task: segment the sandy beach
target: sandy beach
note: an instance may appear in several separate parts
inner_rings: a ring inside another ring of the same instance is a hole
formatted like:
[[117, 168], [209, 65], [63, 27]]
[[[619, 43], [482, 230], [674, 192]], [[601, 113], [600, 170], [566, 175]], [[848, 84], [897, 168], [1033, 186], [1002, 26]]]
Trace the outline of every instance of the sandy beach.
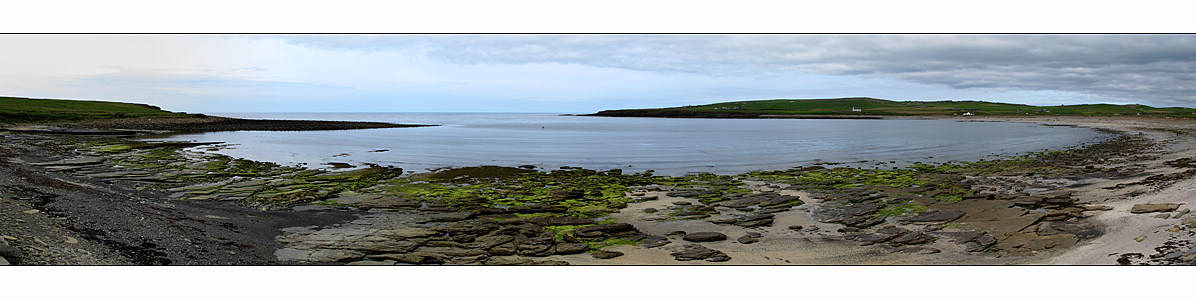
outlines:
[[[1121, 257], [1133, 258], [1120, 264], [1167, 264], [1165, 259], [1150, 259], [1151, 255], [1165, 255], [1178, 250], [1188, 250], [1194, 224], [1182, 225], [1185, 216], [1158, 218], [1155, 213], [1137, 214], [1130, 212], [1134, 205], [1157, 203], [1178, 203], [1181, 210], [1196, 204], [1191, 196], [1196, 190], [1196, 179], [1188, 178], [1156, 186], [1134, 186], [1118, 189], [1109, 189], [1120, 184], [1137, 182], [1153, 175], [1183, 172], [1164, 163], [1181, 158], [1196, 157], [1196, 141], [1191, 134], [1196, 133], [1196, 122], [1169, 118], [1141, 118], [1061, 117], [1043, 118], [985, 117], [973, 121], [1025, 122], [1047, 124], [1063, 124], [1123, 131], [1130, 135], [1143, 135], [1164, 146], [1154, 159], [1107, 167], [1141, 166], [1141, 171], [1134, 177], [1116, 179], [1056, 180], [1076, 197], [1089, 204], [1111, 206], [1110, 210], [1088, 211], [1085, 216], [1100, 226], [1101, 234], [1094, 239], [1084, 241], [1065, 251], [1046, 251], [1030, 256], [979, 255], [963, 252], [961, 246], [943, 239], [928, 245], [943, 251], [932, 255], [909, 253], [888, 253], [882, 249], [861, 247], [842, 238], [842, 233], [834, 232], [840, 225], [813, 222], [805, 211], [797, 210], [778, 214], [774, 226], [755, 230], [696, 221], [660, 223], [643, 221], [641, 210], [650, 207], [660, 208], [676, 201], [685, 201], [690, 199], [665, 196], [664, 192], [650, 193], [660, 200], [634, 204], [617, 216], [646, 232], [663, 235], [675, 231], [717, 231], [725, 233], [733, 239], [708, 244], [727, 253], [736, 259], [736, 264], [757, 265], [998, 265], [1010, 264], [1047, 265], [1116, 265]], [[627, 253], [626, 259], [601, 261], [585, 256], [569, 256], [553, 257], [574, 264], [611, 264], [642, 265], [673, 264], [720, 264], [706, 261], [677, 261], [670, 259], [667, 250], [625, 246], [616, 249]], [[745, 245], [734, 241], [733, 237], [743, 236], [749, 232], [759, 233], [762, 246], [757, 244]], [[822, 226], [819, 232], [789, 230], [791, 225]], [[803, 193], [788, 191], [805, 199], [814, 199]], [[760, 185], [753, 185], [753, 190], [760, 190]]]
[[[563, 248], [584, 243], [558, 241], [545, 252], [537, 247], [535, 233], [516, 234], [514, 244], [500, 235], [515, 232], [499, 228], [548, 228], [507, 221], [475, 211], [422, 207], [414, 216], [424, 221], [413, 223], [398, 209], [406, 203], [375, 203], [389, 198], [339, 195], [340, 201], [359, 201], [360, 209], [302, 204], [278, 209], [261, 209], [204, 196], [156, 189], [133, 181], [96, 179], [88, 175], [71, 175], [71, 153], [55, 153], [37, 143], [50, 139], [32, 133], [6, 134], [0, 171], [4, 171], [0, 223], [6, 247], [23, 252], [13, 263], [55, 265], [194, 264], [487, 264], [491, 262], [514, 264], [629, 265], [1040, 265], [1176, 264], [1192, 262], [1190, 239], [1196, 226], [1188, 211], [1196, 181], [1182, 159], [1196, 157], [1196, 122], [1182, 119], [1139, 117], [984, 117], [960, 120], [1040, 123], [1117, 130], [1129, 136], [1154, 142], [1151, 148], [1125, 150], [1135, 154], [1076, 169], [1102, 170], [1097, 175], [1054, 178], [1030, 175], [972, 176], [965, 180], [976, 196], [957, 202], [927, 202], [928, 213], [890, 217], [877, 224], [851, 225], [853, 221], [824, 221], [831, 215], [870, 203], [866, 195], [848, 195], [803, 189], [793, 183], [745, 178], [748, 195], [766, 195], [772, 199], [801, 199], [800, 205], [758, 210], [704, 202], [675, 186], [635, 187], [626, 195], [636, 200], [607, 215], [608, 222], [631, 225], [636, 233], [657, 243], [646, 247], [644, 242], [601, 248], [620, 255], [606, 258]], [[435, 239], [427, 221], [451, 228], [470, 226], [466, 235]], [[711, 216], [687, 219], [674, 214], [694, 208], [719, 212]], [[1029, 198], [1063, 204], [1009, 206]], [[1170, 204], [1153, 212], [1130, 212], [1144, 204]], [[885, 190], [892, 195], [927, 192], [916, 188]], [[966, 206], [993, 203], [1006, 206], [984, 210]], [[503, 242], [513, 248], [508, 254], [497, 250]], [[943, 227], [952, 219], [963, 225]], [[747, 223], [765, 216], [769, 222]], [[121, 224], [143, 224], [132, 230]], [[697, 241], [702, 232], [713, 238]], [[934, 217], [959, 212], [951, 217]]]

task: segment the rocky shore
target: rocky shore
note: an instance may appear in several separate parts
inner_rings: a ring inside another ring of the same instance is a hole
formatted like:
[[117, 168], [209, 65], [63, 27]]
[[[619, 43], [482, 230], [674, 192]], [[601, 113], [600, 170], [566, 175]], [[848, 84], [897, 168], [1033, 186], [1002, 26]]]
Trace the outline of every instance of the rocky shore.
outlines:
[[[1196, 223], [1185, 207], [1193, 204], [1182, 193], [1196, 187], [1196, 150], [1190, 137], [1196, 124], [1169, 119], [1011, 118], [999, 121], [1069, 124], [1109, 129], [1114, 138], [1069, 149], [987, 161], [926, 164], [894, 170], [812, 167], [724, 176], [708, 174], [672, 177], [562, 167], [553, 171], [524, 167], [480, 166], [414, 174], [393, 167], [369, 165], [337, 169], [307, 169], [250, 161], [209, 153], [221, 144], [140, 142], [105, 136], [69, 136], [7, 131], [0, 148], [0, 231], [7, 245], [0, 245], [0, 255], [10, 264], [156, 265], [171, 264], [217, 265], [300, 264], [398, 265], [447, 264], [478, 265], [694, 265], [825, 265], [1188, 264], [1196, 253], [1190, 240]], [[134, 124], [128, 122], [103, 128], [161, 130]]]
[[77, 129], [137, 130], [188, 132], [244, 131], [294, 131], [317, 130], [342, 130], [388, 128], [422, 127], [435, 125], [401, 124], [378, 122], [321, 121], [303, 120], [264, 120], [206, 116], [202, 117], [154, 118], [91, 119], [79, 121], [46, 123], [30, 124], [42, 126]]

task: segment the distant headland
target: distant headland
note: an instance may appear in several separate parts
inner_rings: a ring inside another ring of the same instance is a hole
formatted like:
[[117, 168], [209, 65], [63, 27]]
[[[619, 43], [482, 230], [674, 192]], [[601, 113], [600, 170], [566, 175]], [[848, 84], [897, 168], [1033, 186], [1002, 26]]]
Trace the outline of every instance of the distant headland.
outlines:
[[825, 118], [874, 119], [883, 116], [1066, 116], [1122, 116], [1137, 115], [1187, 117], [1196, 117], [1196, 109], [1179, 107], [1159, 108], [1136, 104], [1123, 105], [1105, 104], [1091, 104], [1048, 106], [1037, 106], [979, 101], [898, 101], [862, 97], [858, 98], [818, 99], [785, 99], [725, 102], [711, 104], [666, 108], [605, 110], [585, 116], [685, 118]]

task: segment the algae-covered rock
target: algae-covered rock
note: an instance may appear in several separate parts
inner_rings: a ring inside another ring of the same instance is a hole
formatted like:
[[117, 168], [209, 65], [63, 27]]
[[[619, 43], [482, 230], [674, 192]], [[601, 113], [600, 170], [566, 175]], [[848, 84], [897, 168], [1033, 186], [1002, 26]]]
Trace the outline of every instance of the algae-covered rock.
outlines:
[[563, 217], [535, 217], [527, 219], [530, 223], [542, 226], [555, 226], [578, 225], [593, 224], [597, 222], [594, 218], [586, 218], [567, 216]]

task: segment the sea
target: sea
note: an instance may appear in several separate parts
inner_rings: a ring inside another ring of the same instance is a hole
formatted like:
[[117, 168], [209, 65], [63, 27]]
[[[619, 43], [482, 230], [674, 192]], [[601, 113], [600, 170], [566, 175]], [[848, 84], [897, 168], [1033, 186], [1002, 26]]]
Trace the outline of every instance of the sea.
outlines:
[[248, 131], [183, 134], [152, 140], [169, 141], [226, 142], [229, 146], [214, 152], [241, 158], [309, 168], [330, 168], [332, 163], [345, 163], [359, 167], [371, 164], [400, 167], [418, 173], [442, 168], [489, 165], [514, 167], [528, 165], [544, 170], [577, 167], [600, 170], [621, 169], [627, 174], [653, 170], [656, 175], [676, 176], [699, 173], [730, 175], [763, 170], [777, 170], [816, 165], [885, 169], [905, 167], [917, 163], [941, 163], [951, 161], [975, 161], [1071, 147], [1108, 138], [1107, 134], [1084, 128], [1008, 122], [983, 122], [983, 118], [971, 120], [851, 119], [731, 119], [631, 118], [579, 116], [544, 113], [212, 113], [217, 116], [254, 119], [365, 121], [436, 125], [431, 127], [296, 132]]

